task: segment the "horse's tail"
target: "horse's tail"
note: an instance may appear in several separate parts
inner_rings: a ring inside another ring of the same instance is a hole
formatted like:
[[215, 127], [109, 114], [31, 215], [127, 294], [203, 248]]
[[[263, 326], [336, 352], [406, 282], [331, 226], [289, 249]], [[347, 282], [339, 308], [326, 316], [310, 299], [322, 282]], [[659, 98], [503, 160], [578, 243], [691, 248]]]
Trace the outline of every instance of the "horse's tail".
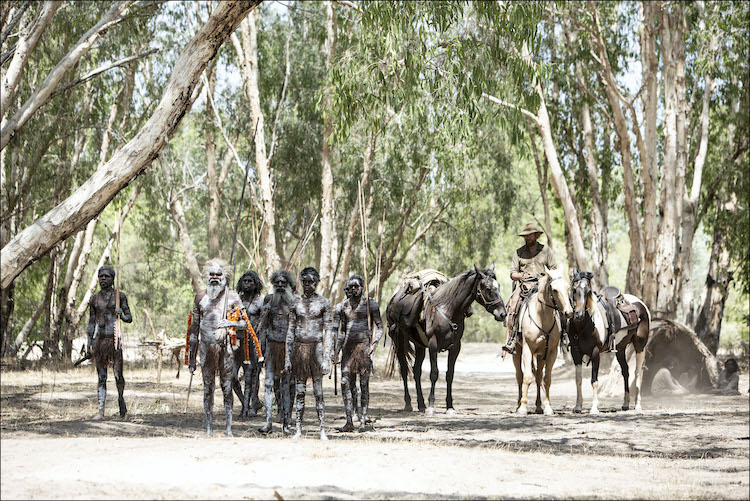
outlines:
[[411, 373], [412, 369], [412, 363], [414, 359], [414, 349], [408, 341], [408, 336], [395, 324], [389, 324], [388, 329], [388, 334], [392, 341], [391, 352], [389, 355], [390, 359], [390, 363], [386, 370], [386, 376], [391, 378], [395, 370], [396, 359], [398, 358], [400, 368], [401, 366], [401, 357], [403, 356], [407, 363], [407, 368]]

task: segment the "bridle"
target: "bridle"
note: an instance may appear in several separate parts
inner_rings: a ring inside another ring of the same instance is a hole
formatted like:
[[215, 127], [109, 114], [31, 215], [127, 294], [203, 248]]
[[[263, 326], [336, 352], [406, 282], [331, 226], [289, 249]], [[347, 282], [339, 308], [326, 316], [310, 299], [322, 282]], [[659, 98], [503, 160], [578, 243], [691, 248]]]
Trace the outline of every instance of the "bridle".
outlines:
[[497, 299], [492, 301], [488, 301], [485, 297], [481, 287], [480, 288], [481, 279], [477, 280], [475, 296], [480, 304], [485, 308], [487, 312], [492, 313], [494, 308], [491, 309], [491, 307], [497, 304], [502, 304], [502, 296], [500, 292]]
[[541, 303], [550, 308], [558, 312], [558, 313], [562, 313], [562, 312], [556, 301], [554, 296], [551, 292], [552, 283], [558, 280], [564, 280], [563, 277], [557, 277], [547, 282], [544, 293], [549, 295], [552, 301], [552, 305], [547, 304], [543, 299], [541, 294], [537, 294], [537, 300]]

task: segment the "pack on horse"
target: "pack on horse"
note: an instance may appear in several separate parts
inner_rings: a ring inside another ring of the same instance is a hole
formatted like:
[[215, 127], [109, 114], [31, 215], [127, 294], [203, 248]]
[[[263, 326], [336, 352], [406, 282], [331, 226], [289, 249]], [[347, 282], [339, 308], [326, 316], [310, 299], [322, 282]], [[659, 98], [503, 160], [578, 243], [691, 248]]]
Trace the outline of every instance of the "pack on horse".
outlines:
[[635, 396], [635, 410], [641, 412], [641, 387], [646, 344], [649, 338], [650, 320], [650, 312], [644, 303], [637, 297], [629, 294], [623, 294], [615, 287], [609, 286], [604, 288], [601, 295], [594, 292], [591, 285], [592, 272], [573, 270], [572, 296], [574, 307], [574, 314], [568, 325], [571, 355], [576, 367], [576, 379], [577, 397], [574, 412], [581, 412], [583, 402], [581, 388], [583, 355], [587, 355], [590, 359], [592, 367], [591, 379], [593, 395], [591, 414], [598, 413], [598, 376], [600, 353], [607, 351], [615, 351], [624, 380], [624, 399], [621, 409], [628, 410], [630, 401], [629, 384], [629, 371], [626, 355], [626, 347], [632, 343], [636, 353]]
[[[448, 366], [446, 375], [447, 389], [446, 405], [448, 414], [453, 414], [452, 384], [456, 359], [460, 351], [465, 319], [472, 303], [476, 300], [498, 321], [503, 321], [507, 314], [499, 289], [492, 264], [488, 269], [480, 270], [475, 264], [473, 270], [469, 270], [434, 288], [422, 281], [415, 288], [408, 280], [398, 289], [389, 302], [386, 312], [389, 332], [397, 357], [404, 386], [405, 411], [412, 411], [411, 400], [408, 389], [408, 361], [413, 358], [412, 368], [415, 381], [419, 410], [430, 414], [434, 413], [434, 400], [435, 384], [438, 378], [437, 352], [448, 350]], [[429, 407], [425, 407], [421, 384], [421, 370], [426, 349], [429, 349], [431, 370], [430, 371], [431, 389], [428, 401]]]
[[[517, 346], [513, 358], [518, 386], [519, 396], [517, 413], [523, 415], [527, 414], [528, 392], [533, 374], [536, 378], [537, 389], [536, 412], [548, 415], [554, 414], [549, 401], [549, 393], [551, 382], [551, 371], [557, 356], [557, 350], [561, 337], [563, 319], [559, 315], [570, 318], [573, 313], [569, 300], [569, 284], [558, 270], [550, 270], [545, 265], [545, 272], [540, 275], [537, 287], [528, 295], [520, 309], [518, 318], [520, 335], [516, 337]], [[545, 394], [543, 408], [541, 397], [542, 376], [544, 376], [544, 384]]]

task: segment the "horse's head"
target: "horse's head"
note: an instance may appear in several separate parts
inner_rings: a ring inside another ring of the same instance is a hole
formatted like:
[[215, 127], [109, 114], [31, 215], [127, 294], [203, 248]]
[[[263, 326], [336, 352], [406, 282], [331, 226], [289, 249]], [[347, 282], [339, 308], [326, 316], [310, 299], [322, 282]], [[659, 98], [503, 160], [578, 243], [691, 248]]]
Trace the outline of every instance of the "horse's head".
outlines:
[[541, 274], [539, 282], [539, 290], [548, 295], [552, 305], [568, 319], [573, 316], [573, 310], [570, 303], [569, 292], [570, 294], [570, 286], [559, 270], [554, 270], [548, 269], [545, 265], [545, 272]]
[[573, 317], [576, 321], [580, 321], [584, 316], [586, 312], [588, 299], [591, 292], [591, 280], [593, 276], [592, 272], [586, 271], [580, 271], [574, 268], [572, 275], [572, 289], [571, 294], [573, 305], [574, 313]]
[[494, 271], [494, 263], [492, 263], [488, 269], [480, 270], [475, 263], [474, 267], [477, 274], [477, 278], [476, 299], [487, 311], [493, 315], [496, 321], [502, 321], [507, 317], [507, 312], [502, 299], [499, 287]]

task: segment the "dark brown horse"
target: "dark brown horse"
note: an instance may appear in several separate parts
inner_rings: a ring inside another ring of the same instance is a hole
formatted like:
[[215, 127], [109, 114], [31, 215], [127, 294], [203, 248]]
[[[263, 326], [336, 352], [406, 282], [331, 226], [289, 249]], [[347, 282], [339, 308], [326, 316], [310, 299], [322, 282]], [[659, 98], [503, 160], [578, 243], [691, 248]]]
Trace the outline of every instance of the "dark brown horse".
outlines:
[[[574, 313], [573, 318], [569, 320], [567, 329], [571, 354], [576, 367], [576, 377], [577, 397], [574, 412], [581, 412], [583, 403], [581, 388], [583, 355], [587, 355], [590, 359], [592, 367], [591, 381], [593, 389], [592, 414], [598, 413], [598, 377], [600, 353], [605, 351], [607, 338], [607, 316], [603, 300], [591, 289], [592, 272], [573, 270], [572, 298]], [[629, 384], [629, 371], [626, 355], [626, 347], [632, 343], [636, 353], [635, 394], [635, 410], [641, 412], [641, 388], [645, 347], [648, 340], [650, 327], [650, 312], [644, 303], [638, 298], [629, 294], [622, 294], [625, 300], [637, 308], [637, 321], [629, 323], [619, 311], [614, 310], [614, 314], [621, 318], [609, 318], [613, 323], [622, 327], [613, 334], [615, 338], [616, 355], [624, 380], [624, 399], [621, 409], [628, 410], [630, 401]]]
[[[404, 386], [405, 411], [412, 411], [408, 385], [409, 359], [413, 358], [413, 374], [415, 380], [419, 411], [434, 414], [434, 391], [438, 377], [437, 354], [448, 349], [448, 366], [446, 375], [447, 389], [446, 405], [448, 414], [453, 414], [452, 385], [455, 363], [460, 350], [466, 312], [475, 300], [499, 321], [503, 321], [507, 314], [495, 275], [494, 264], [482, 271], [475, 265], [473, 270], [467, 271], [442, 284], [432, 293], [424, 288], [408, 295], [402, 285], [390, 300], [386, 311], [389, 333], [395, 349]], [[421, 385], [421, 371], [426, 349], [429, 349], [431, 368], [430, 372], [431, 388], [427, 408], [425, 405]]]

